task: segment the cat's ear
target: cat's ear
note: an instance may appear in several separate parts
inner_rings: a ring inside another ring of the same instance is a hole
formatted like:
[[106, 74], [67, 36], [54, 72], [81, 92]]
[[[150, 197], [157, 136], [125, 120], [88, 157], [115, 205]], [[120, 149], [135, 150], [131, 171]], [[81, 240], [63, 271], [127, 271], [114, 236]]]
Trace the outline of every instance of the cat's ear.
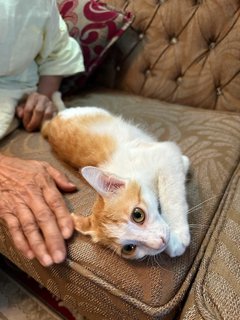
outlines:
[[110, 197], [114, 194], [121, 188], [125, 187], [126, 183], [125, 181], [108, 173], [107, 173], [96, 167], [90, 166], [86, 166], [81, 169], [81, 173], [82, 175], [91, 186], [103, 197]]
[[71, 216], [73, 220], [74, 224], [74, 228], [79, 232], [84, 235], [88, 235], [91, 236], [94, 242], [97, 242], [98, 240], [96, 236], [96, 232], [93, 229], [91, 218], [91, 216], [87, 216], [77, 215], [72, 213]]

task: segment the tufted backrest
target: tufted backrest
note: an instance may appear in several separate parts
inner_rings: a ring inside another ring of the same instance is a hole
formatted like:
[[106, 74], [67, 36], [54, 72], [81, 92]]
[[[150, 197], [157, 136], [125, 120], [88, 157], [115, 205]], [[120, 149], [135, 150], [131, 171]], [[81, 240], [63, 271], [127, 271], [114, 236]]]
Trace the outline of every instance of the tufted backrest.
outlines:
[[234, 111], [240, 111], [240, 0], [131, 0], [127, 1], [119, 0], [103, 0], [107, 3], [124, 10], [132, 12], [135, 17], [132, 27], [117, 43], [121, 52], [117, 59], [113, 59], [111, 67], [109, 63], [110, 59], [107, 60], [108, 70], [104, 75], [104, 79], [110, 79], [112, 87], [122, 89], [145, 96], [151, 97], [166, 101], [204, 108]]

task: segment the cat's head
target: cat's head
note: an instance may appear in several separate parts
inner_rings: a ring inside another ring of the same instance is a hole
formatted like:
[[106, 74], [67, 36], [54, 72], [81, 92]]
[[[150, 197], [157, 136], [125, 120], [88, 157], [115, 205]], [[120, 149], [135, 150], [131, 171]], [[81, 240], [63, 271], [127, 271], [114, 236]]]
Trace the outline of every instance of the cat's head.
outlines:
[[90, 235], [92, 240], [110, 248], [123, 257], [129, 259], [138, 259], [148, 255], [155, 255], [165, 250], [169, 237], [169, 230], [168, 226], [162, 218], [159, 212], [159, 205], [157, 197], [151, 189], [144, 189], [138, 182], [119, 178], [101, 170], [95, 167], [84, 167], [81, 172], [84, 177], [88, 182], [98, 193], [98, 198], [94, 205], [93, 210], [91, 215], [87, 217], [81, 216], [74, 216], [75, 228], [83, 234]]

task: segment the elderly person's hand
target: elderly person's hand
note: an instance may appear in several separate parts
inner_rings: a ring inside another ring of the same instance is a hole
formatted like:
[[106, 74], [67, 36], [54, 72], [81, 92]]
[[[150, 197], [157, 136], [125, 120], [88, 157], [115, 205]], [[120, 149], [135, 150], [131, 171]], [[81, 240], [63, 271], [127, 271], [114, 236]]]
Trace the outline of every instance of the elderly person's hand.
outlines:
[[47, 266], [64, 261], [66, 254], [66, 249], [64, 239], [68, 239], [72, 235], [74, 227], [71, 217], [60, 192], [58, 188], [66, 192], [71, 192], [76, 191], [76, 186], [69, 181], [66, 176], [45, 162], [6, 157], [0, 154], [0, 218], [5, 222], [17, 249], [21, 251], [23, 255], [30, 259], [37, 258], [43, 266]]
[[21, 101], [18, 106], [17, 105], [16, 112], [17, 116], [21, 119], [24, 127], [27, 131], [31, 132], [37, 130], [41, 127], [42, 122], [47, 119], [50, 119], [56, 112], [57, 111], [52, 101], [46, 95], [38, 93], [39, 92], [35, 92], [31, 94], [30, 94], [25, 101]]

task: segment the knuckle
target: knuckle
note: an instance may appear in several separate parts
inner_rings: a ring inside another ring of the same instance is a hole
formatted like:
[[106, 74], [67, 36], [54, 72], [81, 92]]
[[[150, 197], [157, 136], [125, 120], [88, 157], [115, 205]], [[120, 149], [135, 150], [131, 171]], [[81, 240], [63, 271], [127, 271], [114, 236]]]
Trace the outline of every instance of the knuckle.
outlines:
[[48, 102], [48, 98], [44, 95], [40, 94], [42, 95], [39, 95], [38, 101], [42, 104], [44, 105]]
[[33, 221], [29, 221], [27, 222], [22, 224], [22, 229], [25, 235], [28, 236], [33, 233], [39, 230], [38, 229], [38, 228], [35, 222]]
[[38, 211], [38, 213], [36, 217], [37, 222], [40, 226], [46, 224], [47, 224], [53, 219], [55, 219], [55, 217], [52, 212], [46, 209], [42, 209]]
[[45, 108], [44, 104], [38, 104], [35, 109], [36, 110], [34, 110], [36, 114], [42, 114], [43, 113]]
[[37, 167], [35, 168], [42, 169], [44, 167], [45, 163], [45, 161], [31, 160], [33, 165]]
[[43, 239], [34, 239], [31, 243], [31, 247], [33, 251], [36, 255], [36, 256], [40, 257], [46, 253], [46, 250], [45, 245]]
[[36, 92], [32, 92], [34, 93], [31, 93], [29, 97], [35, 98], [38, 97], [39, 94]]
[[49, 163], [45, 161], [43, 161], [39, 162], [39, 163], [42, 169], [46, 172], [48, 168], [50, 168], [51, 167]]
[[21, 237], [17, 236], [15, 237], [13, 237], [13, 241], [16, 248], [22, 252], [24, 255], [26, 252], [25, 247], [25, 243], [23, 239]]
[[29, 203], [29, 199], [30, 199], [34, 196], [39, 196], [41, 193], [41, 191], [38, 186], [34, 181], [30, 181], [32, 182], [28, 182], [21, 191], [21, 198], [25, 200], [26, 204]]
[[41, 253], [41, 249], [43, 252], [44, 248], [44, 243], [42, 239], [34, 239], [34, 241], [30, 244], [32, 245], [35, 252], [38, 253], [39, 256]]
[[55, 111], [53, 107], [52, 106], [47, 108], [46, 107], [45, 114], [47, 116], [52, 116], [54, 112]]
[[55, 210], [60, 209], [64, 208], [63, 207], [63, 204], [60, 198], [56, 195], [55, 195], [50, 198], [52, 199], [49, 199], [48, 203], [51, 208]]
[[21, 230], [20, 225], [17, 219], [15, 219], [11, 218], [10, 214], [9, 216], [6, 216], [5, 219], [4, 219], [11, 234], [15, 234], [17, 232]]
[[25, 110], [25, 113], [31, 113], [33, 109], [33, 105], [31, 103], [27, 103], [29, 104], [26, 104], [25, 108], [24, 112]]

